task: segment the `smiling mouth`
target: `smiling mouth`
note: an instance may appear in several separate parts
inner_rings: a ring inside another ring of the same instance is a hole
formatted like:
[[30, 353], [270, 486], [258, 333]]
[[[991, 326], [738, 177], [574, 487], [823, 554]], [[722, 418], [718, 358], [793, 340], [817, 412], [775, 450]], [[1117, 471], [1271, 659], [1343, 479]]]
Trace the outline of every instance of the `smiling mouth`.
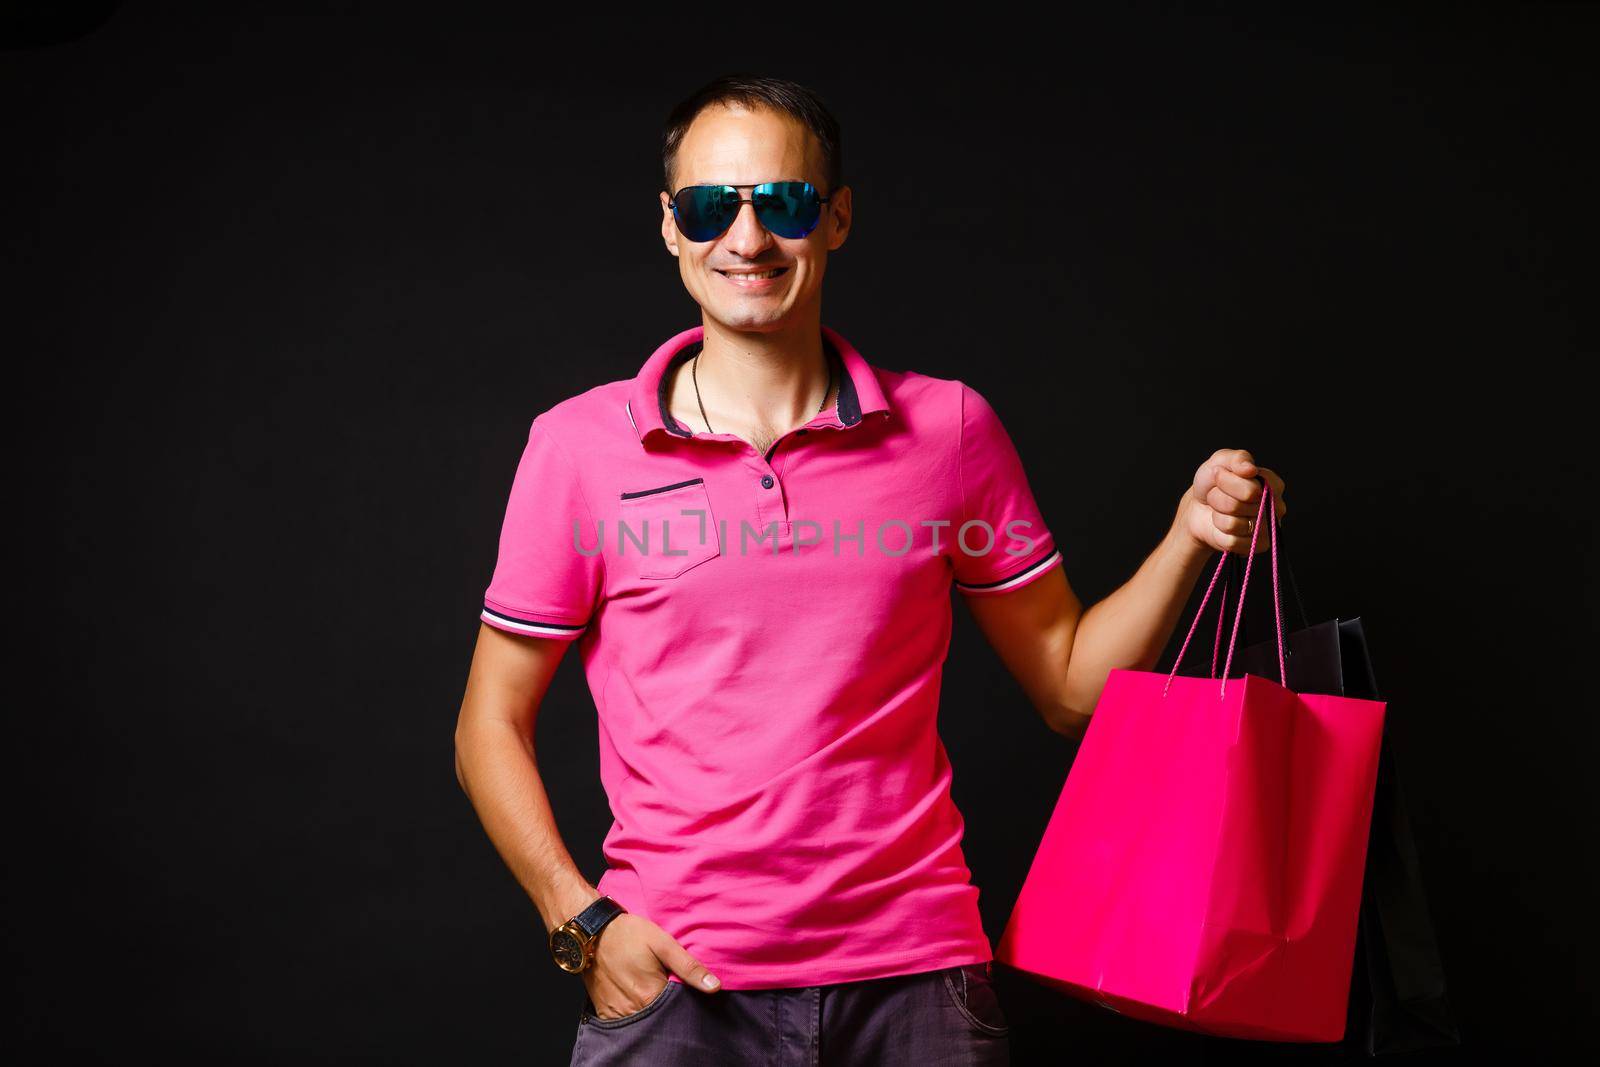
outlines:
[[717, 272], [734, 281], [761, 280], [778, 277], [787, 271], [788, 267], [779, 267], [759, 272], [718, 270]]

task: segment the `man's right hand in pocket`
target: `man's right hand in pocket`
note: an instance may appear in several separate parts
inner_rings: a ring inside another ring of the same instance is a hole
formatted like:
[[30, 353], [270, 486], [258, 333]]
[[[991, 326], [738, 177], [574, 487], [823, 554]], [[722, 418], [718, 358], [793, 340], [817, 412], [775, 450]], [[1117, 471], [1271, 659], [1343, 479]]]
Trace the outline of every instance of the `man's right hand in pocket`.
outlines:
[[670, 935], [650, 920], [633, 913], [622, 913], [607, 924], [600, 934], [593, 962], [581, 975], [598, 1018], [605, 1019], [619, 1018], [640, 1011], [659, 995], [672, 974], [700, 992], [713, 992], [720, 988], [720, 982]]

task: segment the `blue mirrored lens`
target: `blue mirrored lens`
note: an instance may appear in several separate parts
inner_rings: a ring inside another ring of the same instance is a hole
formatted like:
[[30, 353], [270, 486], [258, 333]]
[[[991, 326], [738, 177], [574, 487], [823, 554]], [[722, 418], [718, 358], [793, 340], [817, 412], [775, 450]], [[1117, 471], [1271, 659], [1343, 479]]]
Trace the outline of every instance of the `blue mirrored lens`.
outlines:
[[687, 239], [697, 242], [709, 241], [727, 230], [731, 225], [740, 205], [738, 191], [729, 186], [693, 186], [681, 190], [674, 201], [674, 215], [678, 229]]
[[791, 239], [804, 237], [814, 229], [820, 218], [820, 194], [809, 182], [786, 181], [767, 183], [757, 186], [751, 195], [758, 216], [765, 227], [778, 236]]

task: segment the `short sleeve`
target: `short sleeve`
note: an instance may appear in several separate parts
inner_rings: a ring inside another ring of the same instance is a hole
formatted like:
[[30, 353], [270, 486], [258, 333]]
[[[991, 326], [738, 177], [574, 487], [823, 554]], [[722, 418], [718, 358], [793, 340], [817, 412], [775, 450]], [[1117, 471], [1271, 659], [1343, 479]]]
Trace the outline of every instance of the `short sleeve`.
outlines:
[[950, 548], [956, 588], [966, 595], [989, 595], [1010, 591], [1034, 581], [1062, 562], [1060, 554], [1037, 506], [1017, 450], [994, 409], [979, 392], [961, 382], [961, 414], [959, 476], [962, 516]]
[[534, 421], [512, 485], [500, 537], [497, 562], [484, 598], [483, 622], [512, 633], [564, 640], [578, 639], [589, 624], [602, 587], [603, 561], [596, 527], [581, 490], [577, 472], [565, 450], [538, 419]]

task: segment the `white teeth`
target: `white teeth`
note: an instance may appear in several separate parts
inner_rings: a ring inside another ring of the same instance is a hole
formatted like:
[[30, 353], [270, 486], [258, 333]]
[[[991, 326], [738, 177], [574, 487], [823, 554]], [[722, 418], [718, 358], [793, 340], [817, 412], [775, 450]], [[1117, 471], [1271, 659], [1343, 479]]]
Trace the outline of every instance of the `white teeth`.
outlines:
[[764, 272], [756, 273], [728, 273], [728, 277], [735, 278], [762, 279], [776, 277], [780, 272], [779, 268]]

